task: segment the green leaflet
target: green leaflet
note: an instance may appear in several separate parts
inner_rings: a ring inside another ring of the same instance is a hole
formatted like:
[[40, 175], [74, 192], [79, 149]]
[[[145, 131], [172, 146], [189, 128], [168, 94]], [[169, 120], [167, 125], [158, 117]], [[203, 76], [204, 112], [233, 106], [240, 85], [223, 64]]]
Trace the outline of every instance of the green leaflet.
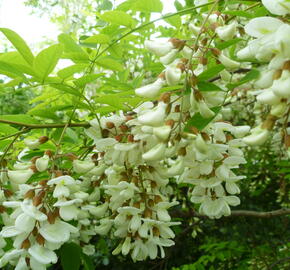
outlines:
[[38, 78], [42, 81], [44, 81], [47, 77], [54, 69], [58, 62], [62, 54], [63, 50], [63, 46], [59, 44], [57, 44], [49, 47], [43, 50], [36, 56], [34, 61], [33, 66]]
[[6, 28], [0, 28], [0, 30], [13, 45], [17, 50], [23, 57], [25, 59], [28, 64], [32, 65], [34, 60], [34, 57], [30, 49], [26, 43], [18, 34], [11, 30]]
[[113, 10], [115, 11], [108, 11], [101, 15], [100, 16], [101, 19], [107, 22], [114, 24], [125, 26], [131, 28], [135, 25], [135, 20], [128, 14], [122, 11], [118, 10]]
[[190, 127], [195, 127], [200, 131], [202, 131], [215, 117], [218, 113], [220, 111], [221, 107], [215, 107], [210, 109], [215, 112], [215, 115], [213, 117], [209, 118], [204, 118], [199, 114], [201, 113], [197, 113], [190, 119], [189, 119], [184, 129], [184, 131], [188, 132], [190, 131]]

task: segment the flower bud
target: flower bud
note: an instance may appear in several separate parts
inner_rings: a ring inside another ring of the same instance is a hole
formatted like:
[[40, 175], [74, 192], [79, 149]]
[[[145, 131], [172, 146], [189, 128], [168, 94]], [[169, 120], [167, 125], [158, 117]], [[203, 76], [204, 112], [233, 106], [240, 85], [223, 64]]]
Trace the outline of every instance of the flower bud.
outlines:
[[43, 171], [47, 170], [49, 161], [49, 156], [45, 155], [42, 157], [37, 159], [35, 163], [36, 168], [39, 172], [43, 172]]

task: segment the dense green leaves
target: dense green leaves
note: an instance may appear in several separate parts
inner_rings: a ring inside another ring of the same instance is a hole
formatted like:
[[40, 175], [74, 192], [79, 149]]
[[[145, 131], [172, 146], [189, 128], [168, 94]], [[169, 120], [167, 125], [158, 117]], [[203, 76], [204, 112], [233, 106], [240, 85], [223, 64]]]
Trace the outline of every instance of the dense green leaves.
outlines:
[[198, 82], [197, 85], [199, 90], [202, 91], [223, 91], [220, 87], [213, 83], [207, 82], [201, 81], [203, 82]]
[[27, 62], [28, 64], [32, 65], [34, 60], [34, 57], [30, 49], [26, 43], [18, 34], [11, 30], [6, 28], [0, 28], [0, 30], [7, 38], [13, 45], [23, 57]]
[[61, 45], [57, 44], [58, 45], [53, 45], [45, 49], [38, 54], [35, 59], [33, 65], [35, 71], [38, 77], [41, 81], [44, 81], [49, 74], [53, 71], [59, 60], [62, 54], [63, 48]]
[[147, 12], [162, 12], [163, 6], [162, 2], [159, 0], [145, 0], [147, 1], [141, 0], [137, 0], [133, 5], [133, 9], [138, 11]]
[[221, 64], [214, 66], [206, 70], [199, 75], [198, 78], [199, 81], [205, 81], [210, 79], [216, 76], [217, 76], [218, 73], [225, 69], [226, 68], [222, 65]]
[[133, 18], [128, 14], [122, 11], [118, 10], [113, 10], [115, 11], [108, 11], [101, 15], [100, 16], [101, 19], [107, 22], [114, 24], [125, 26], [130, 28], [134, 26], [135, 22]]
[[101, 44], [105, 44], [110, 42], [110, 37], [108, 35], [104, 34], [96, 34], [98, 35], [94, 35], [85, 39], [86, 40], [82, 40], [82, 44], [91, 45]]
[[[216, 115], [212, 117], [210, 118], [206, 118], [202, 117], [200, 113], [196, 113], [193, 117], [189, 119], [184, 129], [185, 131], [190, 132], [190, 128], [193, 127], [197, 128], [200, 132], [201, 131], [213, 120]], [[214, 114], [216, 114], [220, 111], [221, 107], [215, 107], [210, 109], [216, 113]]]
[[77, 245], [73, 243], [66, 243], [61, 247], [60, 252], [60, 256], [61, 264], [63, 268], [63, 270], [79, 270], [81, 263], [81, 252], [82, 254], [81, 248]]
[[238, 86], [246, 83], [258, 78], [260, 74], [259, 70], [253, 69], [250, 71], [242, 78], [237, 82], [232, 84], [228, 84], [227, 86], [229, 89], [233, 89]]
[[106, 69], [108, 69], [116, 71], [122, 71], [124, 69], [122, 64], [110, 57], [101, 57], [96, 60], [96, 64]]

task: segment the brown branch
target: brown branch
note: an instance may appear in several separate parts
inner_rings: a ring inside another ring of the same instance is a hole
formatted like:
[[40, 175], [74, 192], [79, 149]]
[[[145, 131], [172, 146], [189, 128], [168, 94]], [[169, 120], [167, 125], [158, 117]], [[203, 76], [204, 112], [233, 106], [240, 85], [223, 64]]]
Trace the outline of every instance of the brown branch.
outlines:
[[[277, 217], [279, 216], [290, 215], [290, 208], [285, 208], [281, 209], [267, 212], [263, 212], [247, 210], [235, 210], [231, 211], [231, 215], [229, 216], [225, 216], [225, 218], [240, 216], [248, 217], [265, 218]], [[208, 216], [194, 212], [194, 213], [179, 211], [181, 210], [175, 210], [171, 212], [172, 217], [184, 217], [182, 218], [188, 217], [186, 218], [193, 217], [208, 218]]]
[[[66, 126], [68, 124], [66, 123], [61, 123], [43, 124], [29, 124], [20, 122], [12, 121], [8, 120], [0, 119], [0, 123], [4, 123], [12, 125], [15, 125], [28, 128], [31, 129], [51, 128], [62, 128]], [[91, 125], [87, 122], [82, 122], [84, 123], [70, 123], [69, 122], [68, 127], [88, 127]]]

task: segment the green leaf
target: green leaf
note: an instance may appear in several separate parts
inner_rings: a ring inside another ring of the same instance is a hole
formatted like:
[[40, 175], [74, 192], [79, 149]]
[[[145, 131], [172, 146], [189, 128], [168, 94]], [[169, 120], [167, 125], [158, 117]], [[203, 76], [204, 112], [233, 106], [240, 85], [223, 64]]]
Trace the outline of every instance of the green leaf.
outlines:
[[[203, 118], [200, 113], [196, 113], [192, 118], [188, 120], [184, 129], [187, 132], [189, 132], [191, 127], [195, 127], [200, 131], [201, 131], [214, 119], [216, 115], [212, 116], [214, 117], [208, 118]], [[216, 113], [214, 114], [216, 114], [220, 111], [221, 107], [215, 107], [210, 109]]]
[[0, 115], [0, 119], [3, 120], [11, 121], [26, 124], [37, 124], [38, 122], [33, 118], [28, 115], [22, 114], [17, 114], [15, 115]]
[[79, 87], [82, 87], [89, 83], [93, 82], [94, 81], [100, 77], [105, 75], [103, 74], [105, 73], [100, 73], [102, 74], [91, 74], [85, 75], [74, 81], [74, 84]]
[[81, 41], [81, 43], [90, 45], [99, 44], [105, 44], [110, 42], [110, 37], [108, 35], [104, 34], [96, 34], [98, 35], [94, 35], [85, 39]]
[[202, 91], [225, 91], [222, 89], [218, 86], [213, 83], [209, 82], [207, 82], [201, 81], [203, 82], [198, 82], [197, 85], [199, 90]]
[[238, 38], [234, 39], [232, 39], [228, 41], [224, 42], [219, 42], [216, 44], [216, 48], [218, 48], [220, 50], [226, 49], [227, 48], [242, 41], [242, 39]]
[[18, 130], [16, 128], [12, 127], [8, 124], [0, 123], [0, 134], [10, 135], [11, 134], [18, 132]]
[[32, 65], [34, 60], [34, 57], [30, 49], [26, 43], [18, 34], [11, 30], [6, 28], [0, 28], [0, 30], [13, 45], [17, 50], [23, 57], [27, 62], [28, 64]]
[[14, 78], [20, 77], [25, 78], [25, 76], [14, 66], [4, 62], [0, 61], [0, 74], [3, 74], [9, 77]]
[[60, 78], [65, 79], [70, 77], [74, 74], [76, 73], [80, 73], [86, 69], [87, 65], [85, 64], [76, 64], [65, 68], [58, 71], [57, 74]]
[[60, 259], [63, 270], [79, 270], [81, 263], [81, 254], [82, 254], [80, 246], [77, 245], [73, 243], [66, 243], [61, 247], [60, 252]]
[[0, 143], [0, 155], [1, 153], [1, 152], [5, 151], [6, 147], [13, 141], [11, 140], [1, 140]]
[[49, 47], [41, 51], [36, 57], [33, 64], [35, 72], [36, 72], [41, 81], [44, 81], [47, 76], [53, 71], [59, 60], [62, 54], [63, 49], [63, 45], [57, 44]]
[[144, 12], [162, 12], [163, 8], [163, 5], [161, 1], [159, 0], [149, 0], [143, 1], [145, 0], [137, 0], [133, 7], [133, 10]]
[[175, 15], [175, 16], [170, 17], [164, 20], [166, 21], [166, 22], [175, 27], [178, 28], [180, 27], [182, 23], [181, 21], [181, 17], [179, 15]]
[[232, 84], [228, 84], [227, 87], [230, 89], [234, 89], [236, 87], [246, 83], [254, 80], [258, 78], [260, 74], [259, 70], [253, 69], [250, 71], [242, 78], [236, 83]]
[[70, 86], [62, 84], [50, 84], [52, 87], [66, 93], [76, 96], [81, 97], [82, 95], [78, 90]]
[[71, 59], [76, 62], [84, 62], [89, 60], [89, 56], [88, 55], [68, 34], [62, 34], [58, 36], [58, 40], [60, 43], [64, 45], [64, 57], [67, 58]]
[[117, 71], [123, 71], [124, 69], [123, 65], [110, 57], [101, 57], [103, 58], [99, 58], [96, 62], [96, 64], [104, 68]]
[[83, 253], [82, 252], [81, 256], [84, 268], [84, 270], [95, 270], [95, 267], [93, 262], [91, 258], [87, 255]]
[[197, 77], [198, 79], [198, 81], [205, 81], [210, 79], [213, 78], [213, 77], [219, 75], [217, 74], [226, 68], [222, 65], [220, 64], [218, 65], [217, 65], [208, 69], [203, 72]]
[[100, 16], [101, 19], [105, 21], [113, 24], [122, 25], [128, 27], [133, 27], [135, 23], [134, 19], [128, 14], [122, 11], [118, 10], [113, 10], [115, 11], [108, 11], [101, 15]]

